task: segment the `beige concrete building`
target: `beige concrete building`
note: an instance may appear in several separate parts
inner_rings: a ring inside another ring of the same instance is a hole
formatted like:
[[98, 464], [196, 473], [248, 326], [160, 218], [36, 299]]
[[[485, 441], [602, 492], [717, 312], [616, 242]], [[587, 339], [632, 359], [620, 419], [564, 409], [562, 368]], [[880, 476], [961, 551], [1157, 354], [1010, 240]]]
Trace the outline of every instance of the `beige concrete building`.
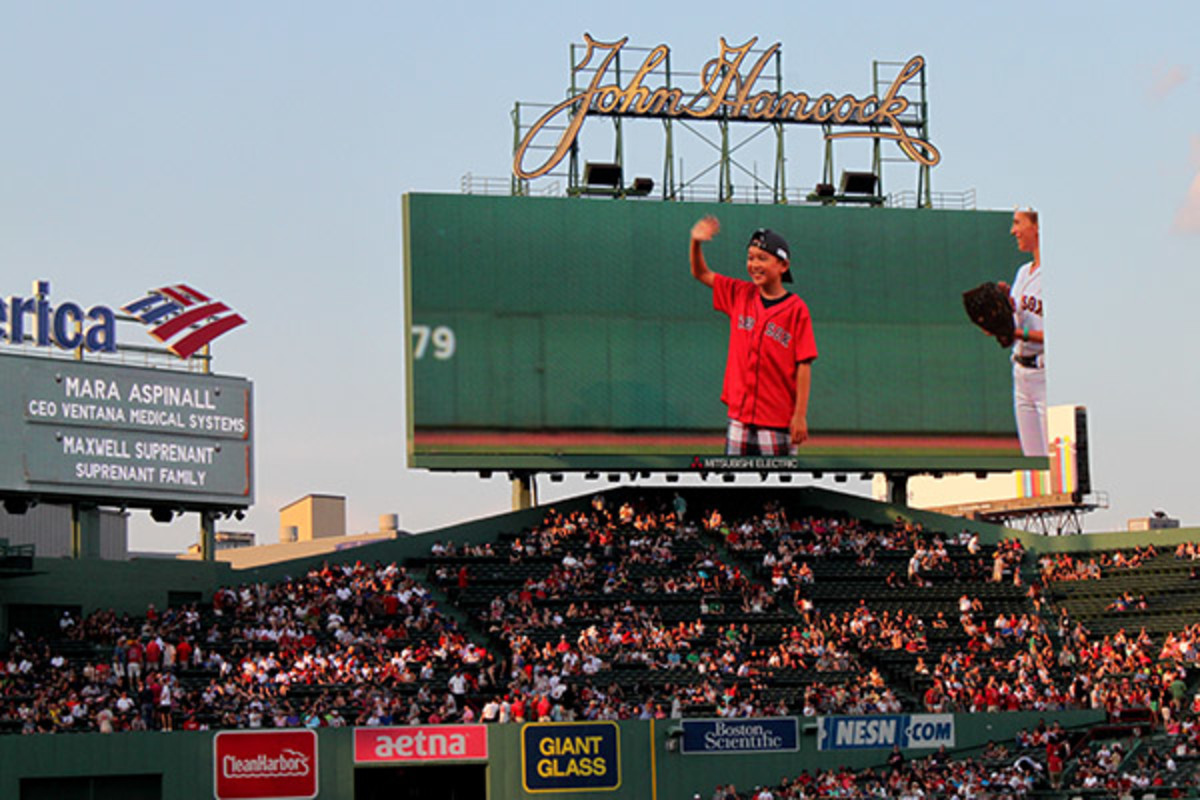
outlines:
[[[395, 538], [399, 535], [397, 514], [392, 513], [380, 515], [378, 531], [346, 536], [345, 496], [310, 494], [281, 508], [279, 517], [280, 542], [253, 546], [218, 547], [214, 559], [228, 563], [236, 570], [295, 559], [337, 552]], [[195, 545], [178, 557], [187, 560], [200, 559], [199, 545]], [[244, 538], [253, 534], [240, 534], [245, 545]]]
[[[270, 544], [217, 550], [214, 560], [229, 563], [233, 569], [246, 569], [306, 557], [343, 552], [356, 547], [396, 538], [398, 532], [390, 530], [340, 537], [315, 539], [304, 541]], [[197, 545], [177, 557], [183, 560], [200, 560], [199, 546]]]
[[346, 533], [346, 500], [344, 496], [318, 494], [309, 494], [287, 505], [280, 509], [280, 517], [279, 542], [284, 543], [304, 542], [335, 537], [344, 537]]

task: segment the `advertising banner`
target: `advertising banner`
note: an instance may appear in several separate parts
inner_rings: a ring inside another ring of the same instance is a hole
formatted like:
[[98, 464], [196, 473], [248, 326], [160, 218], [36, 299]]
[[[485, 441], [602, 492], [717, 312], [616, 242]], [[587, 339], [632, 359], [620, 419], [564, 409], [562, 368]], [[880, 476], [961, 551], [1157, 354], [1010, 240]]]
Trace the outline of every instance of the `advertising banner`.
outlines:
[[914, 714], [908, 715], [862, 716], [826, 716], [817, 718], [817, 735], [818, 751], [853, 749], [891, 749], [894, 745], [904, 749], [930, 749], [945, 746], [952, 749], [955, 745], [955, 724], [953, 714]]
[[378, 727], [362, 727], [354, 729], [354, 758], [356, 763], [422, 763], [452, 761], [486, 761], [488, 757], [487, 728], [483, 725], [434, 725], [428, 726]]
[[527, 723], [522, 728], [522, 771], [525, 790], [529, 792], [616, 790], [621, 784], [619, 728], [615, 722], [589, 722], [585, 723]]
[[685, 754], [738, 754], [772, 752], [794, 752], [799, 750], [799, 733], [798, 720], [794, 718], [749, 718], [745, 719], [682, 719], [683, 736], [681, 740], [681, 752]]
[[279, 800], [310, 799], [318, 795], [317, 761], [317, 735], [311, 729], [269, 731], [221, 731], [214, 736], [214, 794], [217, 800], [242, 800], [248, 798], [275, 798]]

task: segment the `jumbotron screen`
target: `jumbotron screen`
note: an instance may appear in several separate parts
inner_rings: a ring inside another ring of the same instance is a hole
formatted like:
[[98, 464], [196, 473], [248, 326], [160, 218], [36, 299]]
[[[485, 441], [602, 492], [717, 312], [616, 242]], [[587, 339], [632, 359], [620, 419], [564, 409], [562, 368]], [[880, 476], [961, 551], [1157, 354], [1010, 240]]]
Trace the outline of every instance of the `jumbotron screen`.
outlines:
[[[1020, 347], [1004, 346], [968, 319], [962, 294], [985, 281], [1010, 285], [1030, 254], [1018, 248], [1011, 212], [664, 202], [626, 199], [501, 197], [413, 193], [403, 201], [405, 289], [411, 340], [408, 375], [408, 462], [416, 468], [477, 470], [919, 470], [972, 471], [1046, 468], [1046, 458], [1023, 455], [1014, 412], [1014, 356]], [[753, 326], [753, 314], [731, 315], [714, 307], [714, 290], [693, 277], [689, 260], [691, 230], [705, 216], [716, 216], [721, 230], [701, 248], [711, 271], [748, 282], [748, 244], [754, 231], [767, 227], [787, 241], [792, 281], [782, 286], [805, 301], [818, 355], [811, 363], [806, 440], [787, 456], [726, 456], [729, 421], [727, 364], [738, 327]]]

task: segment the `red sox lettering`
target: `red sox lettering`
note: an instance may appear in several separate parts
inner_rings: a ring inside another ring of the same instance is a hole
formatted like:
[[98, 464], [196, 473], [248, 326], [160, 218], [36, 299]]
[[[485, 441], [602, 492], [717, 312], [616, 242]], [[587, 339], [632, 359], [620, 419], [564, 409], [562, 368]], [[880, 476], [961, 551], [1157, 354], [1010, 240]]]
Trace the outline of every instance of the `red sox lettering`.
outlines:
[[775, 323], [771, 322], [766, 327], [764, 331], [765, 336], [777, 342], [784, 347], [790, 347], [792, 339], [791, 333], [786, 330]]

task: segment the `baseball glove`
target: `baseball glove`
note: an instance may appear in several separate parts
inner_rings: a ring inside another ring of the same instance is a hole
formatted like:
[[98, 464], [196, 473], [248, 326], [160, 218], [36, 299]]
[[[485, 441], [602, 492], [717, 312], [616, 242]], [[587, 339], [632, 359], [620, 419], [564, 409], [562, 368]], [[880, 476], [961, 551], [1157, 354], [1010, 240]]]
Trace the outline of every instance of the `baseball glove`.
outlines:
[[1004, 348], [1011, 347], [1015, 339], [1015, 326], [1012, 306], [1008, 294], [994, 282], [986, 282], [963, 293], [963, 301], [966, 312], [971, 321], [997, 340], [1000, 346]]

